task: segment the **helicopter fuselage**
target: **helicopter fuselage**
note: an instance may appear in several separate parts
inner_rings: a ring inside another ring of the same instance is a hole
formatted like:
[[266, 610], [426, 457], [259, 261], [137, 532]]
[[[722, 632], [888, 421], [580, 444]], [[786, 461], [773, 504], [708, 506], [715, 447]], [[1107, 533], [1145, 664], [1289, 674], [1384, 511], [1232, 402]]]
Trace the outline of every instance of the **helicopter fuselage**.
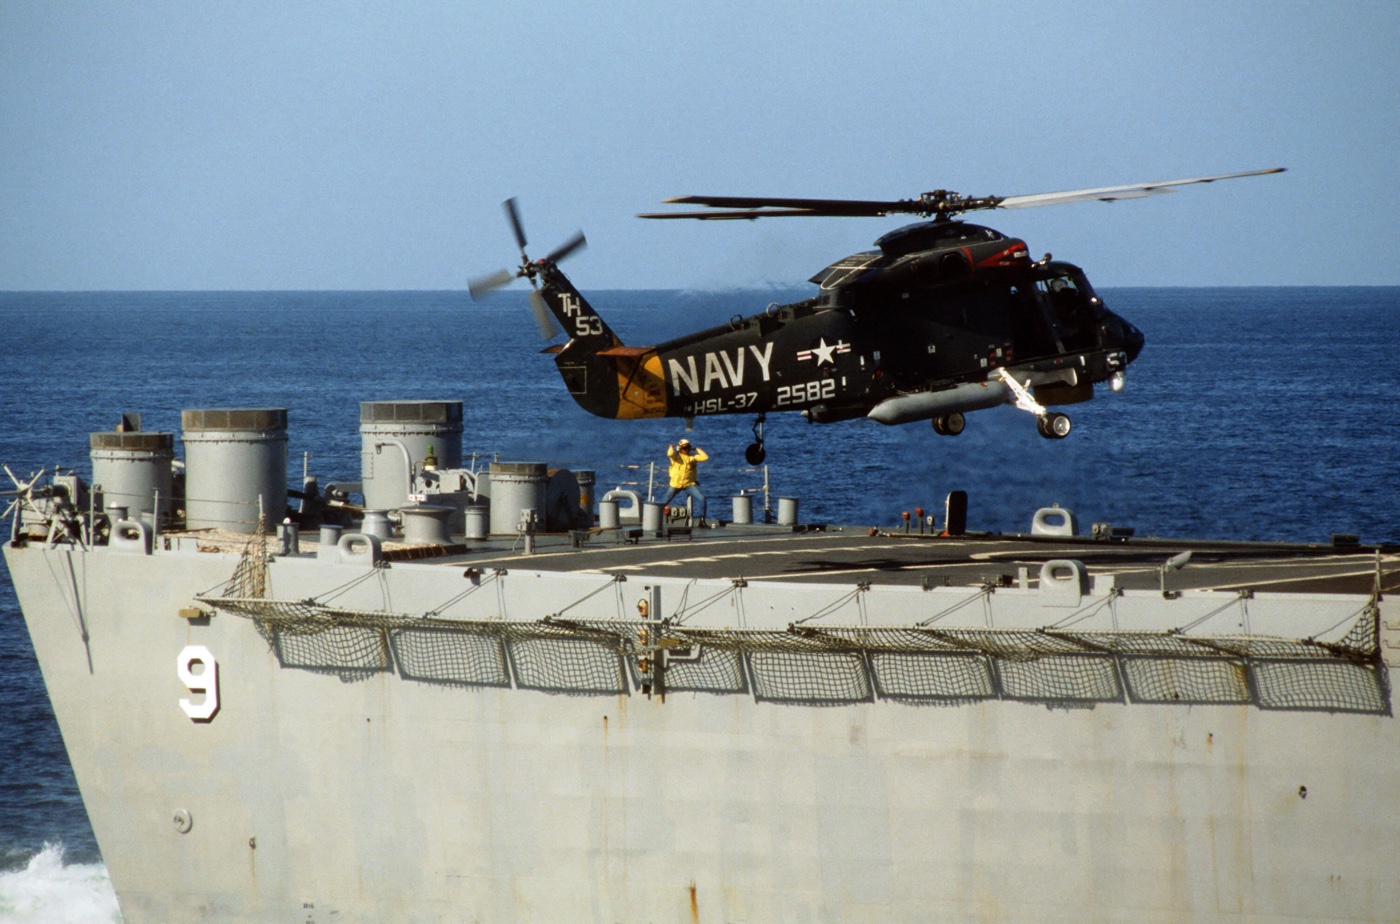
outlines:
[[1117, 382], [1143, 346], [1142, 333], [1106, 308], [1078, 266], [1060, 262], [1031, 262], [1024, 242], [982, 226], [936, 220], [909, 226], [881, 237], [878, 250], [855, 254], [831, 265], [812, 278], [821, 288], [816, 296], [649, 347], [624, 347], [553, 264], [542, 269], [542, 295], [572, 339], [555, 353], [559, 369], [577, 402], [595, 415], [614, 418], [679, 417], [795, 411], [818, 423], [866, 417], [888, 424], [947, 417], [1016, 400], [1015, 388], [997, 370], [1006, 369], [1039, 405], [1068, 404], [1091, 399], [1096, 382]]
[[558, 268], [558, 262], [585, 245], [581, 231], [541, 260], [531, 260], [514, 198], [503, 203], [523, 259], [520, 266], [469, 281], [474, 298], [524, 277], [535, 287], [529, 298], [542, 334], [549, 339], [561, 326], [571, 339], [549, 350], [573, 399], [592, 414], [617, 419], [755, 414], [755, 442], [745, 454], [751, 465], [763, 461], [763, 421], [768, 412], [792, 411], [821, 423], [865, 417], [887, 425], [930, 419], [936, 433], [953, 437], [965, 429], [965, 413], [1007, 403], [1035, 415], [1040, 434], [1054, 440], [1070, 434], [1070, 418], [1047, 407], [1088, 401], [1099, 383], [1121, 390], [1126, 368], [1140, 354], [1145, 338], [1131, 323], [1107, 309], [1078, 266], [1045, 258], [1032, 262], [1025, 241], [956, 218], [966, 212], [1142, 198], [1197, 184], [1283, 173], [1282, 167], [1227, 174], [1012, 196], [968, 196], [942, 188], [899, 200], [688, 195], [665, 202], [699, 209], [639, 214], [643, 219], [747, 220], [780, 217], [879, 217], [907, 213], [928, 219], [896, 229], [875, 241], [877, 249], [846, 256], [811, 278], [820, 288], [816, 296], [650, 347], [626, 347]]

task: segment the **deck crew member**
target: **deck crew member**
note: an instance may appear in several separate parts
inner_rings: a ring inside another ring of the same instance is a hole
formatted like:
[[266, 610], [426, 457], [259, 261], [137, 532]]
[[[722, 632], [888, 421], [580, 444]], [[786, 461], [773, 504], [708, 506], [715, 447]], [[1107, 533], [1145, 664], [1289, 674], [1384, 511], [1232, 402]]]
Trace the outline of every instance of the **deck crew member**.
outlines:
[[682, 438], [675, 444], [668, 446], [667, 454], [670, 461], [669, 476], [670, 487], [660, 503], [667, 506], [678, 493], [687, 493], [698, 506], [699, 526], [706, 527], [706, 500], [698, 485], [698, 465], [710, 458], [703, 450], [692, 445], [688, 439]]

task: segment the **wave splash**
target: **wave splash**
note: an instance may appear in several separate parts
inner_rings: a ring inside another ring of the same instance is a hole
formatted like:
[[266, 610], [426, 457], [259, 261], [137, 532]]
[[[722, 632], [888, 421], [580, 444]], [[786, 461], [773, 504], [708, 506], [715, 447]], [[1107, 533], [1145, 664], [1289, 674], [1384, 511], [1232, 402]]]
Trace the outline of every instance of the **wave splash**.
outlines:
[[33, 856], [23, 868], [0, 872], [0, 924], [121, 924], [122, 918], [109, 876], [103, 863], [65, 865], [63, 844], [46, 843], [42, 850]]

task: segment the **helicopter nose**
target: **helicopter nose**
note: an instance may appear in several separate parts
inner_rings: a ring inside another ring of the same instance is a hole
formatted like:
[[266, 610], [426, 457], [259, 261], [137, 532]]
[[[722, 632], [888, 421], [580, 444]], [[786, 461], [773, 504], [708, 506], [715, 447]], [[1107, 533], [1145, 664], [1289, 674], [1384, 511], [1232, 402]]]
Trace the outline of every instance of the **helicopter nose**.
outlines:
[[1131, 323], [1123, 321], [1124, 347], [1129, 363], [1135, 360], [1145, 345], [1145, 337], [1142, 332]]
[[1145, 338], [1143, 334], [1137, 327], [1121, 317], [1110, 313], [1111, 320], [1108, 326], [1110, 335], [1113, 345], [1125, 352], [1129, 363], [1136, 359], [1145, 344]]
[[1142, 344], [1147, 343], [1147, 337], [1141, 335], [1143, 333], [1128, 322], [1127, 329], [1127, 341], [1126, 348], [1128, 352], [1128, 363], [1132, 362], [1142, 350]]

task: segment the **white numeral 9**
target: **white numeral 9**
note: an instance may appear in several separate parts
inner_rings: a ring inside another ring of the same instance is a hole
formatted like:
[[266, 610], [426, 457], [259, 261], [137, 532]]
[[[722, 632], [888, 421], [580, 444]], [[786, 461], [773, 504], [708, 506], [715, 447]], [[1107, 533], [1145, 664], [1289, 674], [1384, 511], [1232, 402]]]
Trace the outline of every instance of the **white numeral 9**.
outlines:
[[[177, 661], [177, 672], [180, 680], [192, 694], [204, 694], [203, 701], [196, 703], [187, 698], [180, 698], [179, 705], [192, 721], [210, 721], [219, 709], [218, 682], [218, 666], [213, 654], [203, 645], [189, 645], [180, 652]], [[193, 672], [194, 665], [202, 665], [202, 671], [198, 673]]]

